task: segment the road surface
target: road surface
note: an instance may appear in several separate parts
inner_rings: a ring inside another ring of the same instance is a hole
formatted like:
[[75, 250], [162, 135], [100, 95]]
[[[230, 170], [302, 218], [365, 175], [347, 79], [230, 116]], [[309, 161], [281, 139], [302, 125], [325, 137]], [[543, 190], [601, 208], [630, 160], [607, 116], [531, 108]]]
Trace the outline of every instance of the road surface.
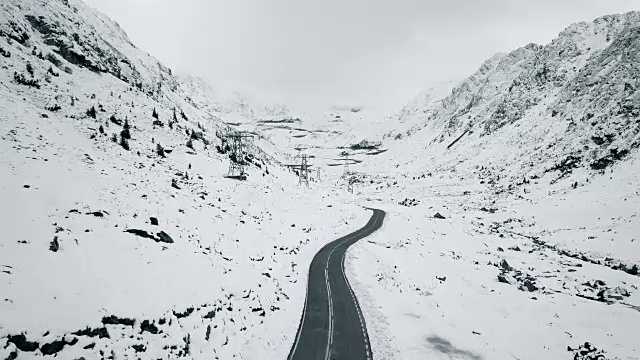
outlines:
[[347, 248], [357, 241], [369, 235], [381, 227], [385, 214], [383, 210], [369, 209], [374, 212], [367, 224], [359, 230], [338, 239], [324, 246], [313, 258], [309, 270], [306, 299], [300, 324], [288, 360], [368, 360], [372, 359], [369, 340], [363, 316], [354, 293], [349, 284], [344, 271], [344, 259]]

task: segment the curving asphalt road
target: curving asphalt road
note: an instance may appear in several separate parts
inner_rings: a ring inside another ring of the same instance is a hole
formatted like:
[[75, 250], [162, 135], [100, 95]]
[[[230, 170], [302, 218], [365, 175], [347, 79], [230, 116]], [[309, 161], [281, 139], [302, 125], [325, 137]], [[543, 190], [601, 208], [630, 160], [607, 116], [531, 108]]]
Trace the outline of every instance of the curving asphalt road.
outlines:
[[356, 298], [345, 275], [344, 266], [344, 259], [347, 248], [357, 241], [371, 234], [381, 227], [385, 216], [385, 212], [377, 209], [370, 209], [374, 212], [367, 224], [359, 230], [338, 239], [326, 245], [314, 256], [309, 269], [307, 292], [302, 317], [295, 340], [289, 355], [288, 360], [372, 360], [370, 344], [363, 316]]

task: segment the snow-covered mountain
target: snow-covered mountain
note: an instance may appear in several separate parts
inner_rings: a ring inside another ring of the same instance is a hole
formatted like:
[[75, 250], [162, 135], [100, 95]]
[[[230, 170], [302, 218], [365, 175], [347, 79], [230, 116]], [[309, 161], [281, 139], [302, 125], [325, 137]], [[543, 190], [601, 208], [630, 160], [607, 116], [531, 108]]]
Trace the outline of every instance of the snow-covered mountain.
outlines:
[[[584, 359], [606, 352], [614, 358], [634, 359], [640, 349], [635, 340], [640, 294], [638, 230], [640, 226], [639, 81], [640, 13], [613, 15], [570, 26], [548, 45], [532, 45], [492, 57], [464, 82], [432, 85], [392, 117], [380, 117], [366, 108], [348, 107], [303, 111], [266, 103], [188, 75], [178, 75], [134, 45], [116, 23], [77, 0], [5, 0], [0, 3], [0, 265], [0, 359], [31, 358], [110, 359], [122, 358], [271, 359], [287, 357], [304, 304], [307, 266], [323, 244], [363, 225], [368, 215], [361, 206], [382, 208], [389, 213], [381, 230], [346, 253], [345, 269], [363, 310], [375, 359], [467, 358], [472, 359]], [[246, 148], [247, 181], [225, 179], [231, 161], [222, 136], [230, 126], [255, 134]], [[322, 165], [321, 181], [312, 181], [311, 188], [299, 187], [294, 172], [280, 165], [299, 149], [308, 149], [313, 165]], [[345, 151], [355, 156], [349, 176], [355, 193], [348, 193], [338, 153]]]
[[386, 359], [462, 358], [467, 359], [635, 359], [640, 348], [631, 334], [640, 318], [640, 261], [640, 150], [640, 12], [606, 16], [570, 26], [548, 45], [529, 45], [488, 59], [476, 73], [439, 95], [432, 89], [420, 95], [391, 119], [395, 128], [384, 137], [388, 152], [364, 158], [355, 176], [357, 192], [379, 204], [396, 203], [389, 207], [389, 218], [382, 232], [355, 246], [352, 265], [359, 281], [355, 293], [366, 302], [364, 308], [375, 356]]
[[304, 300], [306, 265], [319, 248], [340, 233], [359, 227], [368, 213], [354, 206], [336, 203], [333, 190], [318, 185], [313, 189], [299, 189], [297, 176], [276, 161], [281, 150], [264, 138], [254, 137], [246, 147], [247, 181], [226, 179], [230, 158], [221, 136], [235, 117], [255, 121], [263, 114], [281, 114], [286, 108], [253, 104], [242, 96], [219, 93], [200, 79], [179, 77], [155, 58], [135, 47], [116, 23], [77, 0], [8, 0], [0, 2], [0, 217], [3, 233], [0, 242], [0, 359], [61, 357], [74, 359], [155, 358], [285, 358]]
[[[509, 53], [497, 54], [483, 64], [478, 71], [451, 89], [443, 96], [422, 96], [415, 99], [403, 109], [397, 119], [399, 123], [411, 124], [408, 129], [391, 132], [388, 136], [409, 145], [416, 156], [409, 160], [427, 157], [429, 166], [444, 166], [454, 158], [463, 159], [470, 165], [512, 164], [505, 175], [516, 177], [539, 175], [546, 171], [559, 172], [563, 175], [578, 167], [584, 167], [599, 171], [637, 150], [640, 145], [640, 95], [638, 78], [640, 63], [640, 12], [631, 12], [626, 14], [603, 16], [593, 21], [574, 24], [561, 32], [557, 38], [547, 45], [530, 44]], [[506, 144], [518, 146], [519, 152], [503, 149]]]

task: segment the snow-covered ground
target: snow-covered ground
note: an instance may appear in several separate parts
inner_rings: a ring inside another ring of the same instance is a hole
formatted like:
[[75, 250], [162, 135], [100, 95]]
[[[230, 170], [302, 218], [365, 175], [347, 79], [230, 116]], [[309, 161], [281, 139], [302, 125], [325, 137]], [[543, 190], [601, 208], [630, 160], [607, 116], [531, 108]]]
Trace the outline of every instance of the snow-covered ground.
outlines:
[[[77, 336], [79, 343], [66, 346], [59, 354], [65, 358], [94, 357], [101, 351], [119, 356], [133, 356], [135, 344], [148, 349], [136, 355], [142, 358], [168, 357], [180, 351], [187, 357], [260, 358], [265, 354], [284, 358], [304, 300], [306, 269], [312, 256], [323, 244], [365, 222], [367, 211], [337, 202], [334, 191], [326, 188], [300, 189], [295, 176], [281, 167], [267, 163], [268, 175], [260, 168], [250, 168], [248, 182], [226, 179], [228, 163], [215, 149], [204, 150], [196, 143], [197, 152], [177, 143], [175, 134], [152, 129], [135, 118], [149, 116], [150, 108], [130, 113], [132, 151], [127, 151], [103, 134], [92, 138], [101, 122], [88, 118], [69, 118], [23, 101], [5, 90], [0, 97], [3, 112], [0, 116], [2, 178], [0, 212], [4, 233], [0, 253], [2, 300], [0, 307], [1, 359], [16, 349], [6, 336], [26, 333], [28, 340], [44, 345], [68, 337], [69, 344], [75, 341], [69, 334], [85, 328], [99, 329], [105, 326], [111, 339]], [[109, 111], [97, 116], [106, 119], [112, 107], [121, 102], [105, 94], [95, 97]], [[103, 324], [108, 316], [136, 319], [134, 326]], [[174, 150], [165, 159], [155, 154], [154, 141]], [[144, 332], [140, 327], [145, 319], [158, 328], [159, 333]], [[124, 231], [132, 229], [143, 230], [157, 239], [141, 237]], [[174, 243], [158, 242], [160, 231], [169, 235]], [[75, 105], [84, 112], [84, 104], [91, 96], [87, 95]], [[121, 128], [111, 123], [106, 132]], [[179, 320], [177, 314], [184, 313], [195, 310]], [[158, 225], [151, 225], [151, 217], [157, 219]], [[215, 318], [203, 318], [214, 311]], [[54, 240], [59, 248], [51, 251]]]
[[[0, 358], [38, 358], [52, 354], [65, 358], [255, 358], [284, 358], [289, 350], [303, 304], [308, 264], [317, 250], [327, 242], [362, 225], [370, 215], [363, 208], [339, 202], [339, 191], [324, 183], [313, 182], [311, 189], [298, 186], [297, 176], [277, 162], [284, 152], [265, 139], [254, 138], [247, 150], [247, 182], [226, 178], [230, 160], [218, 133], [226, 130], [219, 116], [233, 111], [225, 108], [219, 112], [214, 98], [194, 101], [196, 88], [173, 77], [168, 69], [130, 44], [116, 24], [77, 1], [35, 1], [27, 9], [16, 1], [2, 4], [0, 45], [5, 53], [0, 71], [0, 216], [4, 233], [0, 241]], [[116, 69], [108, 56], [123, 57]], [[63, 42], [50, 47], [52, 37]], [[122, 75], [129, 65], [134, 68], [129, 75]]]
[[[280, 105], [265, 105], [243, 95], [225, 93], [192, 76], [177, 76], [151, 56], [134, 47], [118, 25], [76, 0], [9, 0], [0, 4], [0, 215], [3, 232], [0, 242], [0, 358], [138, 358], [275, 359], [287, 356], [302, 312], [307, 268], [315, 252], [327, 242], [362, 226], [370, 215], [362, 206], [381, 208], [389, 213], [381, 230], [348, 250], [347, 268], [364, 313], [376, 359], [570, 359], [589, 342], [609, 358], [638, 359], [640, 355], [636, 329], [640, 319], [640, 215], [640, 164], [635, 82], [626, 76], [638, 70], [633, 32], [639, 17], [635, 12], [571, 26], [548, 46], [531, 45], [490, 59], [472, 76], [461, 83], [433, 86], [392, 117], [382, 117], [359, 108], [335, 108], [312, 113], [296, 112]], [[256, 134], [247, 148], [247, 181], [226, 178], [230, 159], [221, 136], [230, 126]], [[281, 164], [291, 163], [301, 148], [321, 170], [309, 189], [298, 186], [298, 177]], [[352, 165], [355, 193], [349, 195], [339, 156], [346, 150], [359, 162]], [[606, 65], [618, 61], [626, 66]]]
[[[551, 186], [545, 183], [531, 183], [520, 189], [519, 197], [498, 195], [478, 179], [453, 172], [428, 174], [410, 173], [373, 177], [374, 183], [362, 184], [358, 190], [371, 206], [382, 208], [389, 212], [383, 228], [368, 239], [355, 245], [348, 253], [348, 272], [355, 280], [355, 291], [364, 304], [363, 309], [376, 358], [387, 359], [542, 359], [574, 358], [567, 348], [577, 349], [587, 341], [606, 352], [607, 358], [634, 359], [640, 357], [640, 348], [635, 330], [640, 320], [640, 278], [637, 274], [640, 266], [640, 165], [637, 154], [633, 159], [614, 167], [611, 171], [575, 188], [566, 179]], [[438, 212], [444, 219], [434, 217]]]

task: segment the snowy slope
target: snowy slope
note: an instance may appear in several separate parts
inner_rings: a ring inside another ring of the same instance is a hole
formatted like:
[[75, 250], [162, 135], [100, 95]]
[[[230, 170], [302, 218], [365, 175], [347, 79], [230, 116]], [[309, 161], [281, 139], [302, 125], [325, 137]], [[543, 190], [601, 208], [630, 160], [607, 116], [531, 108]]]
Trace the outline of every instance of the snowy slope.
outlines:
[[631, 12], [623, 15], [604, 16], [589, 23], [580, 23], [570, 26], [548, 45], [530, 44], [507, 54], [499, 54], [486, 61], [477, 72], [457, 85], [445, 96], [416, 108], [416, 101], [409, 104], [401, 113], [400, 120], [414, 124], [409, 130], [392, 135], [401, 142], [396, 145], [400, 148], [411, 148], [416, 156], [408, 157], [406, 161], [427, 163], [433, 168], [464, 160], [467, 168], [477, 165], [511, 164], [509, 169], [501, 169], [509, 180], [537, 175], [550, 171], [557, 175], [563, 175], [575, 167], [586, 167], [598, 171], [636, 150], [640, 143], [640, 125], [637, 120], [638, 72], [640, 13]]
[[640, 67], [640, 12], [600, 17], [592, 22], [572, 25], [545, 46], [532, 44], [487, 60], [478, 71], [439, 97], [420, 96], [408, 104], [394, 120], [399, 126], [385, 137], [386, 152], [364, 160], [354, 190], [370, 205], [388, 210], [388, 221], [371, 240], [357, 244], [348, 257], [350, 275], [357, 279], [354, 289], [363, 302], [375, 357], [387, 359], [637, 359], [640, 353], [634, 330], [640, 320], [638, 289], [640, 285], [640, 172], [640, 124], [638, 106]]
[[188, 86], [154, 58], [134, 47], [117, 24], [77, 0], [35, 1], [11, 0], [0, 3], [0, 217], [4, 232], [0, 244], [0, 358], [41, 358], [54, 354], [62, 358], [221, 358], [283, 358], [288, 352], [303, 305], [307, 264], [323, 244], [362, 225], [369, 214], [356, 206], [339, 204], [334, 190], [316, 182], [311, 190], [297, 187], [297, 177], [272, 158], [273, 143], [256, 137], [248, 148], [247, 182], [225, 179], [230, 159], [215, 148], [225, 146], [216, 134], [227, 129], [215, 107], [226, 99], [196, 98], [198, 88]]

